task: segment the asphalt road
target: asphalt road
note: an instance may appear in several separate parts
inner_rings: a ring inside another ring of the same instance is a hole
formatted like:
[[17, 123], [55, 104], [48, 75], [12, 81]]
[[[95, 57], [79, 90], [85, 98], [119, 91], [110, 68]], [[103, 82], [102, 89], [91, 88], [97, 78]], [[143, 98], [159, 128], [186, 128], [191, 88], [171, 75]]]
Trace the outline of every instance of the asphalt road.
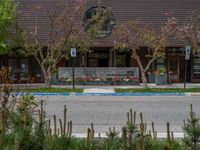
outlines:
[[66, 103], [68, 110], [68, 119], [73, 121], [73, 133], [86, 133], [88, 127], [90, 127], [91, 122], [94, 123], [94, 127], [96, 132], [101, 133], [105, 133], [109, 127], [115, 126], [119, 132], [121, 131], [121, 127], [125, 124], [126, 120], [126, 114], [130, 108], [137, 112], [137, 118], [139, 121], [139, 113], [143, 111], [144, 120], [147, 124], [150, 129], [152, 120], [155, 124], [155, 127], [158, 132], [166, 132], [166, 122], [169, 121], [171, 125], [171, 131], [176, 132], [182, 132], [183, 119], [185, 119], [189, 116], [190, 104], [193, 104], [194, 110], [199, 117], [200, 115], [200, 97], [196, 96], [192, 96], [158, 97], [113, 97], [93, 96], [89, 97], [67, 96], [52, 96], [48, 97], [41, 97], [38, 99], [45, 99], [45, 108], [47, 113], [47, 117], [53, 119], [53, 115], [56, 114], [58, 119], [63, 117], [63, 108]]

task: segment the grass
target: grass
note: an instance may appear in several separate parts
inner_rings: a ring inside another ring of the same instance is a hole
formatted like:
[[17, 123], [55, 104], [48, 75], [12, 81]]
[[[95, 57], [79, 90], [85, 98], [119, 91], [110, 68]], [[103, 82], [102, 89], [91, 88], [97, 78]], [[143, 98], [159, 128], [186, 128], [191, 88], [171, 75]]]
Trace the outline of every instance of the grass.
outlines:
[[25, 89], [21, 91], [26, 92], [44, 92], [48, 93], [49, 91], [49, 93], [53, 92], [58, 93], [64, 92], [71, 93], [71, 92], [76, 93], [82, 93], [83, 91], [83, 89], [81, 88], [72, 89], [70, 88], [36, 88], [32, 89]]
[[131, 88], [127, 89], [117, 88], [116, 87], [115, 92], [120, 93], [126, 92], [130, 93], [139, 92], [176, 92], [180, 93], [189, 92], [200, 92], [200, 88], [190, 88], [186, 89], [180, 88]]

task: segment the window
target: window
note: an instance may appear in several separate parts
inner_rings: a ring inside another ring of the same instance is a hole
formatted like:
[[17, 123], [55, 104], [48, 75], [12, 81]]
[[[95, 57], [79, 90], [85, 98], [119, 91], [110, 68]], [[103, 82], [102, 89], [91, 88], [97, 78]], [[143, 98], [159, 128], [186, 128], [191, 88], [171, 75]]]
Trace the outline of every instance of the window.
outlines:
[[116, 66], [119, 67], [128, 67], [129, 65], [128, 66], [129, 62], [129, 57], [128, 53], [117, 53], [116, 58]]
[[3, 66], [3, 60], [4, 59], [0, 58], [0, 70]]
[[200, 57], [198, 56], [194, 56], [192, 62], [192, 79], [200, 79]]
[[[85, 30], [88, 31], [90, 29], [95, 32], [95, 36], [98, 37], [105, 37], [111, 34], [112, 33], [112, 29], [115, 24], [115, 20], [113, 15], [111, 11], [107, 8], [103, 6], [101, 7], [92, 7], [87, 10], [84, 17], [85, 27], [86, 25]], [[103, 25], [96, 22], [100, 20], [101, 20], [102, 23], [103, 21]], [[102, 27], [99, 29], [99, 24]], [[95, 28], [100, 30], [98, 31], [96, 31]], [[95, 17], [93, 16], [98, 15]], [[103, 16], [105, 17], [102, 17]]]
[[42, 75], [41, 67], [40, 66], [34, 57], [33, 59], [32, 57], [31, 62], [31, 66], [30, 70], [31, 70], [32, 79], [33, 81], [31, 82], [36, 82], [41, 81]]

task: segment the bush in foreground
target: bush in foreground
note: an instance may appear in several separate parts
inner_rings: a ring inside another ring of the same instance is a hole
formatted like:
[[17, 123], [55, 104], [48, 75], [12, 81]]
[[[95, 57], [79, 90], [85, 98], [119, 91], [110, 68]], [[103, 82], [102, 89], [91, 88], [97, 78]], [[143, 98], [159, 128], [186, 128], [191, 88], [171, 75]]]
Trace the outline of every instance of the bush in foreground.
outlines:
[[[127, 114], [127, 121], [122, 129], [121, 134], [114, 128], [109, 128], [109, 130], [106, 134], [108, 138], [102, 138], [99, 134], [99, 137], [95, 137], [94, 134], [95, 133], [93, 124], [87, 129], [87, 138], [76, 138], [72, 136], [72, 121], [67, 121], [67, 109], [64, 105], [64, 110], [63, 119], [58, 119], [55, 114], [52, 121], [45, 117], [45, 112], [43, 108], [43, 101], [41, 101], [39, 107], [34, 97], [29, 95], [24, 95], [20, 97], [11, 96], [8, 91], [6, 95], [1, 95], [0, 120], [0, 150], [199, 150], [200, 142], [200, 122], [193, 111], [191, 106], [190, 116], [184, 124], [183, 129], [185, 136], [182, 140], [174, 139], [173, 134], [170, 130], [170, 124], [167, 123], [167, 139], [161, 139], [157, 138], [157, 133], [154, 127], [154, 123], [152, 123], [152, 130], [147, 132], [147, 126], [143, 119], [142, 113], [140, 113], [140, 122], [136, 123], [136, 112], [133, 112], [131, 108]], [[12, 109], [6, 109], [12, 106], [13, 105]], [[15, 97], [16, 101], [13, 101], [13, 97]]]

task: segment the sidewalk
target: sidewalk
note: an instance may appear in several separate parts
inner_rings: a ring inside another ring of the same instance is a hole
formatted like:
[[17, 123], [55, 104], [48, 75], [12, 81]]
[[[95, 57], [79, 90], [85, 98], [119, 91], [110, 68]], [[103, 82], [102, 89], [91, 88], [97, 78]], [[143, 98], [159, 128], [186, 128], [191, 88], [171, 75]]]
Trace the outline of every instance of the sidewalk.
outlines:
[[[142, 84], [138, 85], [75, 85], [75, 88], [83, 88], [85, 89], [90, 88], [107, 89], [124, 88], [143, 88]], [[162, 85], [148, 84], [148, 87], [151, 88], [184, 88], [184, 84], [182, 83], [174, 83], [171, 85]], [[42, 83], [35, 84], [31, 84], [27, 83], [28, 84], [15, 84], [11, 85], [14, 87], [27, 88], [41, 88], [46, 86]], [[200, 88], [200, 83], [187, 83], [186, 88]], [[57, 88], [72, 88], [72, 85], [52, 85], [52, 87]]]
[[[37, 92], [33, 94], [38, 95], [55, 95], [60, 96], [58, 95], [69, 96], [200, 96], [200, 92], [175, 92], [132, 92], [125, 92], [119, 93], [115, 92], [115, 88], [121, 88], [125, 89], [132, 88], [143, 88], [143, 86], [141, 85], [136, 86], [136, 85], [131, 86], [129, 85], [113, 85], [115, 86], [109, 85], [97, 85], [93, 86], [81, 85], [75, 85], [75, 88], [83, 88], [83, 93], [79, 93], [55, 92], [49, 92], [51, 93], [45, 92]], [[44, 84], [14, 84], [13, 87], [23, 89], [37, 88], [41, 88], [45, 87]], [[184, 88], [184, 84], [182, 83], [177, 83], [179, 84], [166, 85], [162, 85], [158, 86], [154, 84], [148, 84], [148, 87], [151, 88]], [[188, 83], [186, 87], [187, 89], [190, 88], [200, 88], [200, 83]], [[72, 88], [72, 85], [52, 85], [53, 88]]]

